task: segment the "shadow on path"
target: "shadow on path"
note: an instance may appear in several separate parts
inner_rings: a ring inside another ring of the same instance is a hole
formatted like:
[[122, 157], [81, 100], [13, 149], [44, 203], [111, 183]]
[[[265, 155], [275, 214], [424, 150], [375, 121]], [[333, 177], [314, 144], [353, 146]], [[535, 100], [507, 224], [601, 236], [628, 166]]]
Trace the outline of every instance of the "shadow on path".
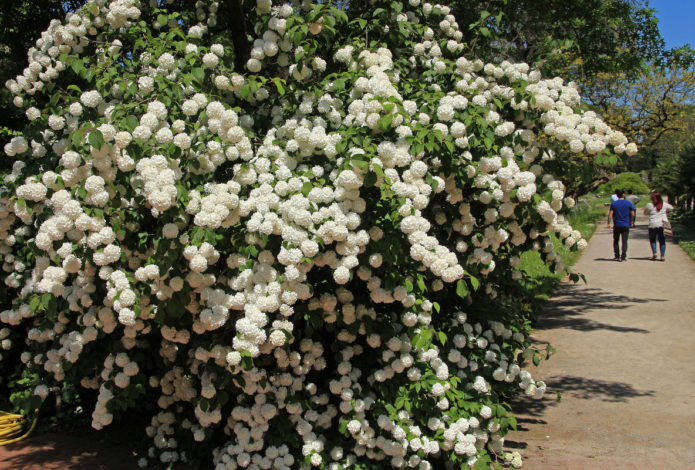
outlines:
[[589, 310], [619, 310], [628, 308], [632, 305], [650, 302], [664, 302], [668, 299], [639, 298], [616, 294], [597, 288], [591, 288], [575, 284], [562, 284], [558, 289], [555, 296], [547, 302], [543, 312], [539, 317], [535, 327], [541, 329], [550, 329], [567, 328], [584, 331], [604, 329], [618, 332], [631, 333], [649, 333], [645, 329], [612, 325], [593, 320], [582, 316]]
[[125, 468], [138, 468], [136, 456], [125, 446], [111, 443], [107, 441], [98, 441], [88, 434], [85, 436], [50, 433], [31, 437], [23, 441], [5, 446], [0, 454], [0, 468], [10, 470], [121, 470]]
[[520, 415], [525, 416], [519, 419], [520, 423], [527, 422], [531, 424], [543, 421], [531, 418], [527, 416], [541, 416], [546, 408], [560, 404], [564, 400], [570, 399], [585, 400], [598, 400], [610, 403], [627, 403], [631, 398], [646, 397], [653, 397], [656, 392], [652, 390], [644, 391], [636, 390], [630, 383], [601, 380], [575, 376], [562, 376], [560, 377], [553, 377], [546, 380], [547, 390], [546, 394], [541, 400], [525, 396], [520, 396], [513, 399], [512, 408]]

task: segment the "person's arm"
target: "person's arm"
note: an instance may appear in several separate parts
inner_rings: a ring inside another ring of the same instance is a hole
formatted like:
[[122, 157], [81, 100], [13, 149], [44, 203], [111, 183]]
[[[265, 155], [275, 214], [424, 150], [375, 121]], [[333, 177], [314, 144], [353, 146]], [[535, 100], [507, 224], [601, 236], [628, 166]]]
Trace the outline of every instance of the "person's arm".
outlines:
[[636, 212], [633, 208], [630, 212], [630, 226], [634, 227], [635, 220], [636, 216]]
[[607, 227], [609, 227], [611, 226], [611, 222], [613, 214], [613, 208], [611, 207], [608, 214]]

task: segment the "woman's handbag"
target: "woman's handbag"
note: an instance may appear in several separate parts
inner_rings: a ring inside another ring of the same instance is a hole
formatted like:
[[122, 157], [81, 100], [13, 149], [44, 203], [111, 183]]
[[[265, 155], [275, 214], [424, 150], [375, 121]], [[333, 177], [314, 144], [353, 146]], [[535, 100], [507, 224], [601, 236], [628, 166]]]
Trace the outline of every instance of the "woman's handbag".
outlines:
[[668, 237], [673, 237], [673, 232], [671, 224], [667, 216], [664, 213], [663, 220], [663, 231], [665, 236]]

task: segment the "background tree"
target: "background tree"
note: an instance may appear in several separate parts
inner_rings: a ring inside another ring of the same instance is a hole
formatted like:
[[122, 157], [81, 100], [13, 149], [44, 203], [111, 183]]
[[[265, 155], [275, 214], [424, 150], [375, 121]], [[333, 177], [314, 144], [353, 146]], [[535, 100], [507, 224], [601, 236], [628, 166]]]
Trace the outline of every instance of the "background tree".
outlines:
[[[83, 4], [84, 0], [45, 0], [41, 1], [19, 0], [0, 0], [0, 85], [22, 72], [26, 65], [27, 59], [27, 51], [46, 29], [52, 19], [64, 17], [68, 11], [74, 11]], [[0, 107], [4, 110], [0, 115], [0, 133], [4, 129], [21, 129], [26, 119], [11, 103], [11, 97], [9, 91], [3, 86], [0, 92]]]
[[[677, 140], [679, 145], [685, 145], [692, 124], [693, 100], [695, 96], [695, 68], [674, 66], [664, 69], [653, 65], [644, 69], [638, 77], [630, 77], [626, 74], [597, 74], [594, 79], [584, 84], [585, 94], [589, 102], [602, 112], [609, 123], [620, 129], [645, 148], [657, 146], [661, 143]], [[675, 139], [676, 135], [683, 136], [686, 140]]]
[[670, 57], [681, 55], [678, 51], [668, 51], [658, 29], [658, 22], [653, 10], [645, 2], [629, 0], [581, 0], [570, 2], [555, 0], [540, 2], [529, 0], [491, 0], [483, 2], [453, 4], [456, 18], [463, 27], [464, 41], [471, 52], [488, 60], [503, 60], [524, 61], [548, 74], [559, 73], [580, 83], [586, 82], [597, 73], [620, 73], [629, 76], [639, 75], [646, 64], [662, 64]]
[[691, 145], [681, 153], [674, 155], [666, 155], [659, 160], [653, 171], [653, 188], [669, 196], [670, 201], [686, 209], [692, 209], [692, 200], [695, 195], [695, 150]]

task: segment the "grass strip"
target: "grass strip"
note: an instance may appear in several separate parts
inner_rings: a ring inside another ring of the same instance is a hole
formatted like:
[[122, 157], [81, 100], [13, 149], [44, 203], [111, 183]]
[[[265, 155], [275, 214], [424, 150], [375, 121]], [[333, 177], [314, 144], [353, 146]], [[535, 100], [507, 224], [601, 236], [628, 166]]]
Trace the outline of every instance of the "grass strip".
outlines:
[[[522, 255], [520, 269], [527, 274], [530, 288], [534, 289], [536, 300], [542, 302], [548, 299], [566, 275], [566, 271], [553, 273], [541, 259], [539, 253], [535, 251], [528, 251]], [[591, 196], [579, 201], [568, 215], [568, 220], [573, 228], [580, 231], [584, 239], [589, 240], [597, 228], [597, 221], [606, 217], [610, 198], [604, 197], [595, 197]], [[572, 251], [562, 243], [562, 241], [553, 234], [551, 237], [556, 251], [562, 258], [565, 266], [573, 266], [580, 255], [580, 251]]]
[[693, 260], [695, 260], [695, 211], [689, 211], [677, 209], [668, 215], [673, 228], [674, 235], [674, 239]]

